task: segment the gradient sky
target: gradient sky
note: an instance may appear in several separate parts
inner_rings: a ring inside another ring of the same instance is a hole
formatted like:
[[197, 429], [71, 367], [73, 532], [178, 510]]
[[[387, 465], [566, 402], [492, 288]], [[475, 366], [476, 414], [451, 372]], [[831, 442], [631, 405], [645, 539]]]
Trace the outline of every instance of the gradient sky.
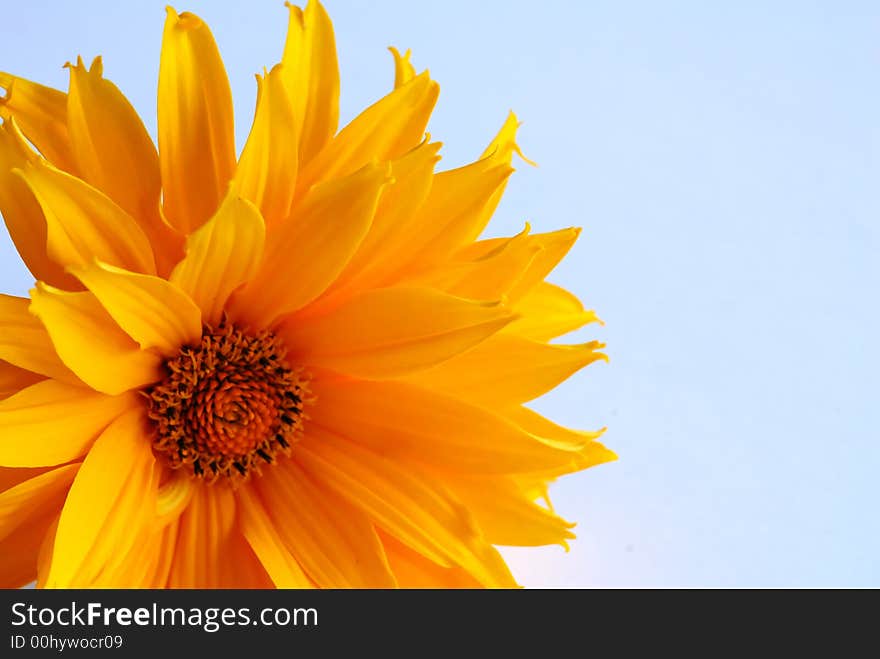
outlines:
[[[582, 428], [609, 427], [605, 440], [621, 461], [566, 478], [551, 490], [558, 512], [577, 523], [578, 538], [567, 555], [561, 548], [504, 550], [525, 586], [880, 586], [880, 485], [880, 314], [876, 303], [880, 277], [878, 125], [880, 114], [880, 4], [872, 2], [584, 2], [325, 0], [336, 27], [342, 77], [342, 119], [346, 121], [389, 89], [394, 73], [387, 45], [413, 48], [413, 61], [439, 81], [442, 95], [428, 130], [445, 144], [442, 168], [457, 166], [479, 155], [511, 108], [523, 121], [519, 144], [540, 167], [519, 166], [489, 231], [493, 236], [517, 232], [528, 219], [536, 232], [581, 225], [585, 233], [552, 279], [574, 291], [607, 322], [573, 334], [573, 340], [606, 340], [612, 363], [593, 365], [533, 405], [559, 422]], [[3, 6], [0, 69], [66, 89], [65, 60], [103, 54], [106, 73], [130, 98], [155, 136], [155, 92], [164, 2], [33, 1]], [[223, 2], [201, 0], [175, 8], [197, 12], [211, 24], [227, 66], [236, 102], [237, 141], [243, 145], [253, 112], [256, 71], [279, 60], [288, 15], [281, 1]], [[0, 292], [25, 294], [32, 280], [5, 235], [0, 238]]]

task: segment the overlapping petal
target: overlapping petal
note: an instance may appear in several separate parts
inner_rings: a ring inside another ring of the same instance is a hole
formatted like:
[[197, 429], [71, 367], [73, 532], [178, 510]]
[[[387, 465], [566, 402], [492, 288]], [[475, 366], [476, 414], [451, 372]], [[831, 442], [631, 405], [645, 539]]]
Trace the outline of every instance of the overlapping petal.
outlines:
[[5, 88], [5, 95], [0, 98], [0, 116], [4, 121], [10, 117], [14, 118], [27, 138], [43, 155], [59, 168], [72, 173], [77, 173], [67, 128], [67, 98], [63, 92], [39, 84], [4, 72], [0, 72], [0, 87]]
[[351, 292], [389, 283], [402, 255], [407, 254], [410, 245], [418, 235], [419, 227], [415, 221], [416, 214], [429, 194], [433, 181], [433, 170], [440, 158], [438, 154], [441, 144], [426, 141], [391, 164], [392, 180], [384, 190], [368, 233], [343, 271], [320, 302], [315, 305], [317, 309], [331, 308], [337, 302]]
[[0, 563], [0, 588], [8, 589], [24, 587], [36, 580], [38, 573], [38, 558], [42, 547], [46, 546], [46, 537], [51, 534], [54, 523], [57, 519], [57, 511], [53, 510], [49, 513], [31, 517], [13, 533], [0, 542], [0, 555], [3, 559]]
[[27, 145], [17, 126], [16, 120], [12, 118], [0, 123], [0, 210], [10, 235], [22, 259], [35, 278], [70, 289], [79, 287], [78, 281], [64, 271], [63, 266], [50, 259], [47, 250], [47, 229], [42, 210], [25, 181], [16, 173], [38, 158]]
[[169, 280], [186, 293], [201, 309], [204, 322], [214, 324], [218, 323], [230, 294], [238, 287], [252, 278], [256, 272], [263, 256], [266, 229], [263, 219], [254, 205], [238, 197], [237, 192], [233, 187], [214, 217], [187, 238], [186, 256], [174, 269]]
[[97, 258], [109, 264], [127, 268], [134, 271], [152, 274], [156, 272], [154, 255], [148, 238], [136, 221], [105, 195], [82, 180], [61, 171], [44, 162], [27, 163], [20, 173], [41, 206], [47, 225], [47, 249], [49, 258], [66, 267], [86, 264]]
[[458, 476], [449, 478], [446, 482], [451, 491], [467, 506], [487, 540], [493, 544], [512, 546], [539, 546], [558, 544], [568, 549], [567, 541], [576, 537], [571, 531], [574, 525], [534, 502], [512, 478], [501, 477], [476, 479]]
[[12, 395], [31, 385], [44, 379], [44, 376], [16, 366], [6, 361], [0, 360], [0, 401]]
[[412, 267], [418, 269], [445, 259], [460, 246], [475, 239], [482, 231], [498, 203], [502, 189], [513, 170], [506, 162], [486, 159], [464, 167], [439, 173], [434, 178], [430, 194], [418, 212], [418, 216], [415, 221], [420, 229], [418, 240], [411, 245], [407, 258], [401, 264], [401, 268]]
[[29, 312], [29, 299], [0, 294], [0, 358], [16, 366], [47, 377], [71, 383], [81, 383], [75, 374], [64, 364], [55, 351], [50, 337], [40, 320]]
[[514, 308], [521, 313], [520, 317], [509, 326], [509, 331], [523, 337], [539, 341], [551, 340], [593, 322], [602, 322], [593, 310], [586, 310], [578, 298], [564, 289], [551, 283], [542, 281], [533, 287], [514, 304]]
[[296, 210], [291, 220], [277, 231], [267, 249], [263, 263], [256, 277], [235, 296], [230, 304], [233, 318], [240, 318], [253, 327], [269, 327], [281, 315], [297, 311], [326, 290], [344, 268], [366, 235], [375, 213], [380, 194], [390, 178], [388, 165], [372, 164], [350, 176], [315, 187]]
[[473, 301], [444, 294], [432, 289], [402, 286], [368, 291], [354, 296], [331, 313], [315, 318], [293, 319], [279, 331], [290, 350], [290, 357], [299, 363], [318, 366], [361, 377], [376, 378], [391, 377], [429, 367], [466, 351], [494, 334], [514, 319], [514, 315], [500, 303]]
[[[272, 582], [263, 583], [253, 578], [253, 573], [259, 566], [254, 564], [255, 559], [249, 548], [247, 553], [241, 551], [247, 546], [236, 525], [236, 507], [232, 490], [223, 487], [209, 489], [201, 487], [194, 490], [192, 499], [181, 515], [177, 523], [177, 538], [168, 576], [168, 586], [180, 588], [192, 588], [195, 584], [207, 588], [233, 588], [249, 582], [252, 587], [268, 587]], [[261, 578], [266, 579], [264, 571]]]
[[321, 403], [310, 410], [310, 423], [345, 436], [387, 456], [423, 462], [465, 473], [495, 474], [570, 468], [577, 460], [576, 451], [563, 446], [552, 446], [493, 412], [445, 395], [402, 382], [384, 381], [332, 380], [317, 377], [311, 385]]
[[240, 488], [237, 494], [240, 510], [240, 524], [242, 532], [272, 579], [274, 585], [279, 588], [311, 588], [313, 585], [285, 544], [275, 527], [262, 501], [254, 488]]
[[75, 65], [68, 64], [70, 75], [70, 88], [67, 97], [67, 122], [74, 160], [79, 177], [104, 193], [137, 222], [147, 235], [154, 249], [160, 272], [167, 273], [175, 258], [179, 257], [181, 239], [162, 220], [159, 214], [161, 181], [158, 153], [138, 114], [118, 88], [110, 81], [104, 78], [102, 59], [97, 56], [88, 70], [80, 58]]
[[37, 383], [0, 402], [0, 425], [3, 429], [0, 439], [0, 465], [11, 467], [35, 467], [57, 465], [77, 459], [86, 453], [98, 435], [119, 415], [136, 405], [135, 394], [108, 396], [84, 387], [66, 384], [55, 380], [46, 380]]
[[380, 542], [369, 518], [328, 490], [320, 488], [298, 464], [292, 461], [284, 461], [267, 471], [255, 484], [280, 539], [312, 581], [322, 587], [351, 588], [363, 587], [382, 588], [394, 587], [395, 581], [389, 568]]
[[444, 567], [424, 557], [416, 551], [411, 549], [390, 535], [380, 530], [379, 534], [383, 544], [389, 564], [393, 571], [399, 587], [409, 589], [473, 589], [482, 587], [482, 584], [465, 570], [459, 567]]
[[174, 284], [158, 277], [131, 272], [102, 263], [97, 262], [85, 267], [73, 268], [72, 272], [82, 281], [121, 328], [145, 350], [155, 348], [165, 355], [176, 354], [181, 346], [196, 343], [201, 335], [201, 311], [194, 301]]
[[600, 350], [604, 345], [596, 341], [578, 345], [554, 345], [533, 341], [511, 334], [499, 334], [483, 342], [472, 349], [452, 357], [432, 368], [410, 375], [407, 380], [423, 387], [443, 392], [448, 395], [490, 406], [500, 405], [505, 406], [529, 401], [554, 388], [578, 370], [597, 360], [608, 359]]
[[351, 504], [364, 511], [385, 531], [429, 559], [445, 567], [461, 566], [486, 586], [510, 587], [516, 585], [500, 557], [482, 536], [466, 508], [446, 491], [438, 481], [331, 433], [313, 431], [308, 441], [298, 446], [297, 459], [324, 488], [337, 492]]
[[136, 389], [160, 379], [162, 358], [155, 352], [142, 350], [113, 320], [92, 292], [65, 292], [39, 283], [32, 293], [30, 309], [42, 322], [51, 338], [54, 349], [64, 363], [84, 382], [97, 391], [113, 395]]
[[62, 505], [68, 489], [80, 465], [72, 464], [43, 472], [0, 492], [0, 542], [9, 537], [20, 528], [26, 525], [29, 519], [43, 517], [55, 511]]
[[352, 121], [303, 168], [297, 184], [298, 196], [305, 193], [314, 183], [335, 179], [356, 171], [374, 159], [382, 161], [394, 160], [408, 152], [422, 141], [427, 123], [439, 93], [439, 86], [424, 72], [368, 108]]

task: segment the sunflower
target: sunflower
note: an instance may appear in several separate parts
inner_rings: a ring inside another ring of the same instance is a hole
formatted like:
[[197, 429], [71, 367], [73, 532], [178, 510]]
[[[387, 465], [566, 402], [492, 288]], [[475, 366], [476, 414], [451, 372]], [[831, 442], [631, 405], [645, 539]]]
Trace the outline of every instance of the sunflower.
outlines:
[[158, 150], [123, 93], [102, 74], [102, 61], [70, 63], [67, 94], [0, 72], [0, 208], [13, 241], [36, 281], [29, 298], [0, 298], [0, 586], [66, 587], [511, 587], [517, 585], [495, 545], [566, 545], [573, 525], [554, 514], [545, 495], [553, 479], [615, 458], [596, 439], [600, 433], [564, 429], [523, 405], [603, 356], [601, 344], [561, 345], [549, 341], [598, 319], [571, 294], [544, 280], [577, 239], [577, 229], [480, 239], [510, 176], [518, 120], [511, 114], [480, 158], [467, 166], [435, 173], [440, 145], [424, 133], [440, 88], [394, 48], [395, 88], [337, 132], [339, 80], [332, 24], [321, 5], [313, 1], [303, 10], [292, 5], [281, 63], [257, 77], [257, 102], [251, 133], [237, 159], [230, 87], [213, 35], [200, 17], [167, 10], [158, 83]]

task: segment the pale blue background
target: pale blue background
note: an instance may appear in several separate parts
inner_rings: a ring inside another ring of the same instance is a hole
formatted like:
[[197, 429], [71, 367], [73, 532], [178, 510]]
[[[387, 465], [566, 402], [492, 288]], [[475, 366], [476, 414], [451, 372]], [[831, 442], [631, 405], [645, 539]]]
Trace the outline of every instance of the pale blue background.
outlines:
[[[606, 442], [622, 456], [619, 462], [567, 478], [553, 488], [559, 512], [579, 522], [579, 538], [568, 555], [558, 548], [506, 551], [523, 583], [530, 586], [880, 586], [878, 360], [878, 217], [880, 86], [880, 4], [872, 2], [532, 2], [453, 0], [441, 2], [326, 0], [337, 30], [343, 81], [343, 120], [387, 90], [393, 72], [386, 46], [413, 47], [416, 66], [430, 68], [443, 90], [430, 130], [446, 144], [444, 166], [458, 165], [477, 155], [512, 107], [522, 118], [521, 145], [541, 168], [520, 167], [491, 228], [493, 235], [518, 231], [527, 218], [538, 231], [581, 224], [585, 234], [553, 279], [579, 293], [608, 323], [578, 334], [607, 341], [612, 363], [592, 366], [537, 405], [559, 421], [582, 427], [609, 426]], [[106, 72], [130, 97], [155, 135], [155, 86], [164, 2], [42, 1], [3, 3], [0, 67], [66, 89], [65, 59], [104, 54]], [[275, 2], [193, 2], [176, 8], [197, 11], [213, 26], [236, 96], [238, 144], [246, 137], [256, 89], [252, 74], [280, 58], [287, 10]], [[24, 294], [31, 281], [4, 237], [0, 247], [0, 291]]]

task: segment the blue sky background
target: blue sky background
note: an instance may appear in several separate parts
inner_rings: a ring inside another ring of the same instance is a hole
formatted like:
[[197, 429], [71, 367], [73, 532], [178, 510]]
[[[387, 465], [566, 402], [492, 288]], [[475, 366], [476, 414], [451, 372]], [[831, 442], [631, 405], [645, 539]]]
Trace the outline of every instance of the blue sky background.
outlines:
[[[622, 460], [564, 479], [552, 489], [558, 511], [580, 524], [570, 554], [558, 548], [505, 550], [517, 575], [526, 586], [880, 586], [880, 447], [880, 371], [878, 139], [880, 134], [880, 4], [872, 2], [543, 2], [448, 0], [442, 2], [325, 0], [336, 27], [342, 75], [342, 118], [347, 120], [390, 88], [394, 71], [385, 46], [412, 47], [417, 68], [428, 67], [441, 85], [441, 97], [429, 130], [444, 143], [444, 168], [476, 158], [512, 107], [524, 122], [519, 143], [540, 168], [519, 167], [489, 231], [494, 235], [516, 233], [527, 219], [537, 232], [576, 224], [586, 231], [552, 279], [578, 293], [608, 324], [576, 333], [575, 339], [602, 338], [613, 361], [590, 367], [534, 406], [560, 422], [587, 429], [608, 425], [607, 442]], [[35, 1], [4, 5], [0, 68], [66, 89], [65, 60], [103, 54], [106, 72], [129, 96], [155, 136], [155, 91], [164, 2]], [[243, 2], [194, 1], [175, 8], [198, 12], [213, 28], [233, 85], [239, 146], [246, 138], [255, 98], [254, 72], [279, 60], [288, 15], [281, 1]], [[5, 235], [0, 240], [0, 291], [24, 295], [32, 282]]]

